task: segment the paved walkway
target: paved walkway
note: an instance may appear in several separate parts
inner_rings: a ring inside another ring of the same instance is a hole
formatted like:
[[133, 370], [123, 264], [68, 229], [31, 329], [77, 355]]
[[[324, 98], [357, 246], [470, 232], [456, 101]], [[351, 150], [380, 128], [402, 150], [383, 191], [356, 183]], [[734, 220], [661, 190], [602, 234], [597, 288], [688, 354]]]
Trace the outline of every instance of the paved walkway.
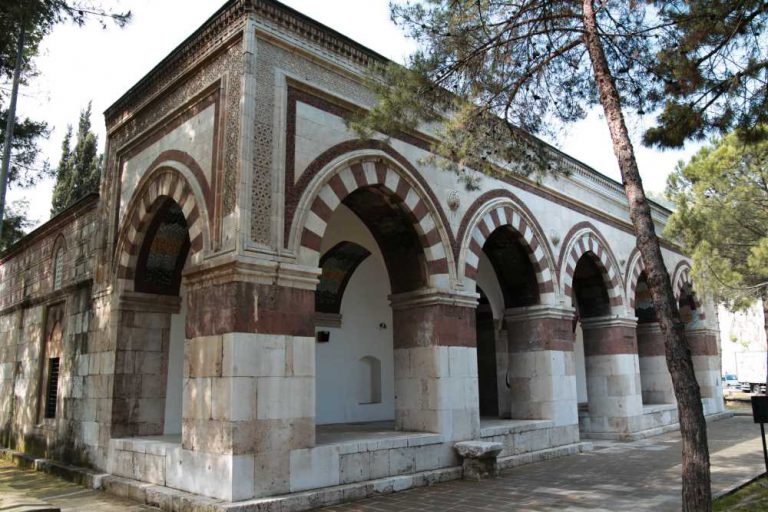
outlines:
[[[583, 510], [626, 511], [650, 510], [657, 512], [680, 509], [680, 460], [681, 446], [679, 434], [673, 433], [633, 443], [596, 442], [593, 452], [520, 467], [507, 471], [498, 479], [479, 483], [456, 481], [323, 509], [324, 512], [416, 512], [451, 511], [474, 512], [537, 510], [579, 511]], [[102, 512], [125, 511], [132, 512], [157, 510], [98, 491], [89, 490], [42, 473], [18, 470], [7, 462], [0, 460], [0, 511], [12, 505], [8, 499], [29, 497], [43, 500], [66, 511]], [[763, 472], [764, 468], [759, 430], [749, 417], [742, 416], [711, 423], [709, 427], [712, 467], [713, 490], [717, 492]]]
[[[14, 512], [20, 510], [44, 510], [38, 500], [58, 508], [63, 512], [122, 512], [157, 511], [157, 509], [99, 491], [87, 489], [79, 485], [40, 472], [18, 470], [16, 466], [6, 460], [0, 459], [0, 511]], [[23, 509], [22, 505], [29, 505], [29, 509]]]
[[[595, 441], [595, 451], [520, 467], [504, 472], [500, 478], [479, 483], [456, 481], [323, 509], [324, 512], [416, 512], [451, 511], [474, 512], [536, 510], [579, 511], [584, 510], [619, 511], [651, 510], [655, 512], [681, 509], [681, 445], [679, 432], [630, 443]], [[764, 471], [759, 425], [753, 424], [751, 417], [740, 417], [709, 423], [713, 492], [718, 492]]]

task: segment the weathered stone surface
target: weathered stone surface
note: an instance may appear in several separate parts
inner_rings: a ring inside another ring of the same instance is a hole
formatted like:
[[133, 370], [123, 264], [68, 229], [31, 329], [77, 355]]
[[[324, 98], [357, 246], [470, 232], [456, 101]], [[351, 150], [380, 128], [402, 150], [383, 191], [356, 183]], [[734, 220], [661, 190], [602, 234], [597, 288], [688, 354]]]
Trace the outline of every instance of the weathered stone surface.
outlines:
[[503, 447], [502, 443], [479, 441], [465, 441], [454, 444], [455, 450], [461, 457], [475, 459], [479, 459], [494, 458], [502, 451]]

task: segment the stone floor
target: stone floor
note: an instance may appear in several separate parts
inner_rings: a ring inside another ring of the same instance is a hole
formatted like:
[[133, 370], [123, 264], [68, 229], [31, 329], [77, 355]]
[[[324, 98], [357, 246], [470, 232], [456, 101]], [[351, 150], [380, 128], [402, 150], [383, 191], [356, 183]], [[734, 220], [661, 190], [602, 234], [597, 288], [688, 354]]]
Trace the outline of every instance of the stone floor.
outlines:
[[101, 491], [86, 489], [80, 486], [40, 472], [18, 470], [16, 466], [4, 459], [0, 459], [0, 511], [41, 510], [52, 510], [41, 506], [46, 503], [65, 512], [126, 512], [155, 511], [158, 509], [138, 504], [129, 500], [110, 495]]
[[[680, 437], [677, 432], [630, 443], [595, 441], [595, 451], [520, 467], [504, 472], [499, 479], [477, 483], [455, 481], [324, 509], [324, 512], [412, 512], [457, 511], [476, 512], [534, 510], [578, 511], [583, 510], [626, 511], [652, 510], [656, 512], [680, 509]], [[10, 504], [7, 500], [28, 497], [41, 499], [66, 511], [103, 512], [156, 510], [97, 491], [92, 491], [44, 474], [20, 470], [0, 460], [0, 511]], [[713, 491], [718, 492], [764, 471], [759, 426], [753, 424], [750, 417], [738, 416], [709, 424], [709, 432], [712, 461]]]
[[[499, 479], [477, 483], [457, 481], [324, 509], [323, 512], [412, 512], [455, 511], [476, 512], [534, 510], [576, 511], [581, 510], [626, 511], [652, 510], [656, 512], [680, 509], [681, 446], [679, 432], [629, 443], [595, 441], [595, 451], [525, 466], [505, 471]], [[759, 425], [754, 425], [750, 417], [739, 416], [709, 424], [709, 432], [712, 467], [713, 491], [718, 492], [764, 471]]]

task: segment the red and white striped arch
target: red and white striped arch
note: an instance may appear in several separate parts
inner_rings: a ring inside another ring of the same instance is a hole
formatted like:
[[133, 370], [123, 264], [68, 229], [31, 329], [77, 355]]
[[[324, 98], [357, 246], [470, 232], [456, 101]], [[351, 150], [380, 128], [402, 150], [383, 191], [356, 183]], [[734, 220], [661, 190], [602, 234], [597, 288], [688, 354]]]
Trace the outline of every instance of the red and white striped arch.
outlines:
[[643, 271], [644, 267], [640, 253], [636, 247], [631, 254], [628, 260], [626, 279], [627, 291], [626, 295], [627, 301], [631, 310], [635, 310], [636, 289], [639, 278]]
[[623, 314], [624, 302], [623, 298], [624, 289], [618, 263], [612, 252], [602, 237], [591, 228], [582, 228], [577, 231], [564, 243], [561, 255], [560, 269], [563, 295], [573, 299], [573, 278], [578, 261], [584, 254], [589, 254], [599, 262], [610, 301], [612, 313], [617, 314]]
[[528, 254], [536, 276], [540, 297], [540, 302], [544, 304], [551, 302], [555, 295], [555, 286], [554, 261], [548, 249], [545, 238], [533, 221], [528, 218], [527, 214], [510, 199], [506, 198], [490, 202], [478, 211], [470, 223], [471, 228], [467, 230], [467, 234], [462, 241], [459, 264], [463, 271], [464, 277], [474, 280], [477, 274], [480, 255], [487, 240], [494, 231], [505, 226], [512, 228], [520, 238]]
[[676, 268], [673, 277], [672, 285], [676, 300], [680, 301], [684, 286], [689, 285], [694, 293], [694, 300], [699, 317], [703, 321], [706, 317], [705, 312], [701, 302], [693, 287], [691, 276], [691, 267], [689, 263], [685, 261], [681, 261]]
[[185, 176], [176, 167], [162, 166], [147, 174], [138, 185], [126, 211], [119, 234], [116, 256], [116, 276], [123, 291], [133, 291], [136, 265], [147, 230], [164, 198], [169, 198], [176, 202], [181, 208], [188, 226], [190, 241], [190, 252], [193, 261], [199, 259], [200, 253], [207, 244], [208, 239], [205, 204], [198, 198], [202, 196], [202, 191], [196, 191]]
[[332, 214], [347, 196], [360, 188], [372, 186], [383, 188], [402, 202], [401, 206], [410, 219], [421, 243], [426, 262], [428, 278], [431, 286], [446, 287], [455, 276], [452, 272], [453, 262], [448, 233], [440, 220], [436, 206], [414, 178], [401, 166], [383, 153], [349, 156], [346, 160], [330, 164], [314, 178], [300, 202], [296, 219], [292, 232], [294, 237], [298, 237], [299, 263], [318, 266], [322, 240]]

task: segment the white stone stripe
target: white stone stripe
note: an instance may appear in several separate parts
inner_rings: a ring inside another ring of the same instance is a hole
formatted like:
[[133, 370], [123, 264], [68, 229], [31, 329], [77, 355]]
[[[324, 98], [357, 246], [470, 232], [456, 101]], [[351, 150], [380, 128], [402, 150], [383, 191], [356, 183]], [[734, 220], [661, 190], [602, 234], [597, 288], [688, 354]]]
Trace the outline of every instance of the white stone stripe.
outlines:
[[346, 189], [348, 193], [355, 191], [358, 187], [356, 181], [352, 172], [351, 168], [345, 167], [339, 174], [339, 176]]
[[425, 256], [428, 261], [434, 261], [442, 259], [446, 257], [445, 251], [442, 243], [439, 241], [432, 246], [425, 249]]
[[472, 233], [472, 239], [479, 245], [481, 249], [485, 244], [485, 236], [479, 229], [475, 228], [475, 229]]
[[370, 185], [377, 183], [377, 177], [375, 163], [371, 161], [364, 161], [362, 165], [366, 182]]
[[511, 218], [510, 220], [510, 224], [515, 230], [519, 230], [519, 225], [522, 218], [521, 217], [517, 212], [513, 210], [512, 220]]
[[409, 188], [409, 189], [404, 202], [410, 211], [413, 212], [418, 204], [420, 198], [416, 192], [413, 188]]
[[201, 223], [199, 222], [195, 222], [189, 229], [189, 235], [190, 241], [194, 241], [195, 240], [197, 236], [201, 235], [202, 231]]
[[325, 185], [320, 191], [318, 195], [329, 208], [332, 211], [336, 211], [335, 210], [341, 202], [341, 200], [335, 193], [329, 185]]
[[544, 258], [544, 252], [541, 246], [541, 244], [539, 244], [533, 254], [534, 260], [538, 262], [545, 263]]
[[310, 211], [307, 216], [307, 219], [305, 223], [305, 227], [317, 235], [322, 238], [323, 235], [327, 226], [326, 222], [318, 216], [314, 212]]
[[476, 269], [478, 268], [479, 264], [479, 255], [475, 254], [472, 250], [468, 251], [466, 260], [467, 264]]
[[579, 255], [576, 250], [573, 250], [569, 255], [568, 261], [568, 265], [566, 266], [569, 266], [575, 270], [578, 261]]
[[417, 228], [420, 230], [420, 235], [425, 235], [429, 233], [437, 227], [432, 216], [429, 212], [418, 222]]
[[488, 231], [489, 235], [493, 233], [495, 231], [496, 227], [495, 223], [494, 223], [493, 219], [489, 213], [484, 216], [482, 220]]
[[553, 280], [552, 273], [549, 267], [545, 265], [540, 273], [542, 283]]
[[191, 196], [188, 201], [185, 203], [183, 208], [182, 209], [185, 219], [188, 219], [191, 212], [194, 208], [195, 206], [195, 202], [194, 200]]
[[503, 208], [497, 208], [497, 213], [499, 217], [500, 223], [501, 226], [505, 225], [510, 224], [510, 220], [507, 216], [507, 209]]
[[385, 179], [385, 185], [392, 193], [396, 192], [400, 181], [400, 177], [396, 172], [389, 168], [387, 168]]

